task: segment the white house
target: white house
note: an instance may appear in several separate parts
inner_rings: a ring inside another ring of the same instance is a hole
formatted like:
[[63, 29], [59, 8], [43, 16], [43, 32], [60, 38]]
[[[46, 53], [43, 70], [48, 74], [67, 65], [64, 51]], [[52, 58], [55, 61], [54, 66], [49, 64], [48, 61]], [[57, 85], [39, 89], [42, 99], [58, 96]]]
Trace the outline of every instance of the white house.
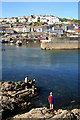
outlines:
[[42, 32], [42, 27], [40, 26], [35, 26], [33, 29], [33, 31], [38, 32]]
[[0, 18], [0, 22], [4, 21], [2, 20], [4, 19]]
[[63, 29], [61, 28], [56, 27], [52, 27], [52, 31], [54, 35], [54, 33], [57, 34], [63, 34]]
[[47, 17], [44, 15], [40, 15], [40, 22], [46, 22], [47, 24]]
[[3, 21], [8, 21], [6, 20], [10, 18], [3, 18]]
[[3, 22], [15, 23], [17, 22], [16, 18], [3, 18], [5, 19], [0, 19], [0, 22], [5, 21]]
[[40, 15], [40, 22], [45, 22], [49, 24], [59, 23], [60, 21], [58, 20], [60, 19], [56, 17], [51, 15]]
[[75, 29], [79, 29], [79, 25], [75, 25]]
[[16, 18], [6, 18], [8, 19], [4, 19], [4, 21], [11, 23], [16, 23], [17, 22]]
[[24, 23], [26, 22], [26, 19], [25, 18], [21, 18], [20, 17], [19, 22]]
[[49, 17], [48, 25], [49, 24], [59, 23], [59, 18], [53, 17]]
[[71, 29], [67, 30], [68, 33], [75, 33], [75, 30], [69, 30]]
[[31, 17], [28, 18], [28, 22], [31, 23], [38, 22], [38, 17], [37, 16], [33, 18]]
[[46, 18], [44, 17], [40, 17], [40, 22], [46, 22], [47, 23], [48, 22]]
[[22, 32], [25, 32], [23, 33], [27, 32], [27, 28], [25, 27], [23, 27], [22, 30]]

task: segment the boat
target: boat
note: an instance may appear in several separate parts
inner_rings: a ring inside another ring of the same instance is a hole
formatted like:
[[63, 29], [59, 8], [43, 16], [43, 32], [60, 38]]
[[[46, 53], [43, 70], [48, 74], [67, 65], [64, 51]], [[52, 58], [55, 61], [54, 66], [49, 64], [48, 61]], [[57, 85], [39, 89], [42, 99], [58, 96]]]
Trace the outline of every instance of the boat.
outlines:
[[22, 41], [18, 40], [16, 43], [16, 45], [21, 46], [22, 45]]
[[0, 39], [0, 43], [8, 43], [8, 40]]
[[8, 40], [5, 40], [5, 43], [8, 43]]
[[5, 41], [6, 40], [2, 39], [1, 38], [0, 43], [5, 43]]
[[14, 43], [14, 40], [11, 40], [10, 43]]
[[28, 41], [25, 43], [30, 43]]

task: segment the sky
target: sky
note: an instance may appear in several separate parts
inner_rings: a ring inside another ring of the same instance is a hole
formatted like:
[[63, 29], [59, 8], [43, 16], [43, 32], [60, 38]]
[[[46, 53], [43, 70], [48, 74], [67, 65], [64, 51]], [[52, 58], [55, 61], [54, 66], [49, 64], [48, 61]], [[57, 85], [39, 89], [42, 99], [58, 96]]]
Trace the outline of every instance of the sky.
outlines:
[[71, 18], [71, 17], [75, 19], [78, 19], [78, 2], [2, 2], [2, 12], [1, 16], [2, 18], [13, 17], [22, 16], [37, 15], [48, 15], [46, 14], [51, 15], [49, 14], [56, 16], [56, 17], [65, 18]]

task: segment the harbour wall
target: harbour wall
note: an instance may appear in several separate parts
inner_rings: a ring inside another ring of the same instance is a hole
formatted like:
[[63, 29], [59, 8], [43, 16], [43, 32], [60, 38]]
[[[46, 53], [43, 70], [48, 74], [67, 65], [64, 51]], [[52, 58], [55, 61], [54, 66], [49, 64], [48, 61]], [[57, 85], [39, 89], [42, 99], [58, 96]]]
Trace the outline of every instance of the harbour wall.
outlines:
[[60, 49], [79, 49], [80, 47], [80, 42], [78, 41], [66, 41], [60, 42], [62, 41], [58, 42], [60, 41], [56, 42], [42, 42], [41, 45], [41, 49], [46, 50]]

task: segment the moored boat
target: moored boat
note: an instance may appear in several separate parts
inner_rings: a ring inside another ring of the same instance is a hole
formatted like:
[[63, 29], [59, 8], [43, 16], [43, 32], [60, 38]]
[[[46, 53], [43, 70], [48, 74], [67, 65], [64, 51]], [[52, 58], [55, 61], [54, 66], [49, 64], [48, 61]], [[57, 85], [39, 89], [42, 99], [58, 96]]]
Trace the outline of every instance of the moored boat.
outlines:
[[5, 41], [6, 40], [2, 39], [1, 38], [0, 43], [5, 43]]
[[10, 43], [14, 43], [14, 40], [11, 40]]
[[8, 43], [8, 40], [2, 39], [0, 39], [0, 43]]
[[5, 43], [8, 43], [8, 40], [5, 40]]
[[16, 45], [21, 46], [22, 45], [22, 41], [18, 40], [16, 43]]

